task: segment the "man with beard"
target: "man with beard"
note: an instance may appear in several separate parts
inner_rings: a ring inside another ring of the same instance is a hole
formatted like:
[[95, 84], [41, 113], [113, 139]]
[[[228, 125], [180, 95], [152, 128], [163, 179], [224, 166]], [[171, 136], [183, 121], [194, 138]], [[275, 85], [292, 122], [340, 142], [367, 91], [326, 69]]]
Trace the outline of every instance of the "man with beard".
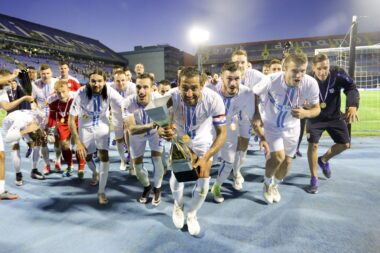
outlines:
[[[175, 127], [159, 128], [158, 131], [159, 135], [167, 139], [173, 139], [175, 135], [191, 149], [196, 159], [193, 159], [193, 168], [197, 170], [199, 177], [196, 181], [191, 202], [188, 208], [186, 219], [189, 233], [195, 236], [200, 233], [200, 226], [197, 220], [197, 212], [203, 204], [209, 189], [210, 172], [213, 155], [217, 153], [223, 145], [226, 139], [227, 132], [225, 122], [225, 108], [222, 99], [213, 91], [203, 87], [207, 77], [200, 75], [196, 68], [186, 67], [181, 72], [179, 78], [179, 87], [173, 89], [169, 92], [172, 101], [173, 123]], [[170, 186], [174, 199], [174, 203], [172, 216], [173, 222], [179, 230], [184, 226], [184, 201], [183, 196], [184, 186], [183, 182], [179, 183], [173, 172], [170, 181]], [[212, 129], [213, 125], [216, 132], [216, 138], [213, 141]]]
[[[284, 72], [275, 73], [270, 75], [253, 87], [254, 93], [266, 99], [263, 102], [263, 112], [262, 117], [264, 125], [264, 134], [270, 148], [270, 156], [265, 165], [264, 187], [263, 192], [264, 198], [267, 203], [280, 202], [281, 196], [278, 190], [278, 185], [288, 173], [290, 169], [293, 157], [296, 151], [300, 128], [300, 119], [316, 117], [320, 113], [318, 84], [315, 79], [310, 76], [305, 74], [307, 66], [307, 58], [305, 54], [289, 54], [284, 60]], [[302, 107], [307, 99], [310, 109], [306, 110]]]
[[[222, 72], [221, 76], [222, 82], [221, 86], [217, 87], [216, 91], [223, 100], [225, 106], [225, 110], [227, 130], [227, 140], [221, 150], [221, 154], [222, 162], [218, 170], [218, 176], [211, 190], [214, 197], [215, 202], [220, 203], [224, 201], [224, 197], [221, 193], [221, 186], [230, 174], [237, 150], [238, 136], [246, 141], [249, 141], [250, 135], [250, 128], [254, 113], [255, 96], [251, 89], [243, 85], [240, 85], [241, 72], [236, 63], [227, 63], [222, 68]], [[261, 139], [260, 147], [264, 147], [267, 154], [269, 151], [268, 147], [263, 137]], [[235, 180], [233, 186], [235, 189], [239, 190], [243, 187], [239, 185], [236, 186], [237, 180]], [[237, 128], [246, 130], [239, 133]], [[262, 130], [258, 134], [262, 137]], [[249, 120], [241, 120], [245, 118]]]
[[[104, 205], [108, 203], [105, 191], [108, 175], [109, 166], [108, 147], [108, 142], [110, 134], [108, 117], [110, 105], [113, 111], [121, 111], [121, 107], [122, 97], [113, 89], [106, 85], [106, 73], [98, 69], [93, 72], [89, 77], [89, 83], [85, 86], [79, 89], [70, 109], [69, 123], [69, 127], [77, 148], [78, 155], [82, 159], [86, 159], [87, 164], [93, 173], [91, 184], [96, 185], [99, 179], [98, 201], [99, 205]], [[100, 160], [99, 177], [96, 171], [96, 166], [92, 154], [98, 150]], [[79, 134], [78, 132], [76, 122], [78, 119], [78, 124]]]
[[144, 109], [153, 98], [160, 97], [159, 93], [154, 93], [152, 88], [153, 84], [153, 77], [146, 73], [137, 77], [136, 86], [137, 94], [127, 97], [123, 102], [122, 108], [125, 127], [128, 130], [131, 156], [136, 173], [136, 177], [140, 181], [144, 188], [143, 192], [138, 201], [143, 204], [147, 203], [149, 195], [152, 189], [149, 179], [147, 170], [143, 165], [143, 156], [145, 151], [146, 143], [149, 142], [151, 153], [152, 161], [154, 168], [154, 188], [153, 186], [154, 197], [152, 201], [152, 206], [158, 206], [161, 200], [161, 186], [163, 178], [164, 170], [161, 158], [162, 152], [163, 150], [162, 141], [157, 133], [157, 127], [150, 119]]

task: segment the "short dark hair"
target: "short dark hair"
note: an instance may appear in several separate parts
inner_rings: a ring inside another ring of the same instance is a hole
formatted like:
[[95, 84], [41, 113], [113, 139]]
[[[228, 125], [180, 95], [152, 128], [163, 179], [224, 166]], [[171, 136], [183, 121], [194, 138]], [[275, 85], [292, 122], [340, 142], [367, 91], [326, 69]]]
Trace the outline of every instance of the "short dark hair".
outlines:
[[43, 70], [51, 69], [50, 65], [46, 64], [42, 64], [40, 67], [40, 71], [45, 71]]
[[239, 70], [239, 67], [237, 63], [233, 62], [227, 62], [229, 63], [225, 63], [222, 67], [221, 73], [222, 71], [222, 73], [226, 71], [235, 72]]
[[189, 78], [196, 77], [198, 76], [201, 84], [203, 86], [207, 79], [207, 75], [204, 73], [200, 73], [196, 67], [186, 67], [180, 72], [179, 79], [179, 85], [182, 78], [183, 77]]
[[269, 66], [276, 64], [281, 64], [281, 61], [278, 59], [272, 59], [269, 64]]
[[166, 86], [167, 85], [171, 85], [170, 81], [166, 80], [162, 80], [158, 82], [158, 85], [162, 85]]
[[138, 75], [136, 79], [137, 82], [137, 79], [150, 79], [151, 81], [152, 86], [154, 81], [154, 80], [151, 74], [149, 73], [143, 73], [139, 75]]
[[60, 63], [59, 61], [59, 66], [67, 65], [69, 68], [69, 66], [68, 62], [62, 61]]
[[322, 62], [330, 59], [328, 57], [326, 54], [320, 53], [316, 55], [312, 58], [312, 62], [314, 65], [320, 62]]
[[234, 57], [236, 55], [243, 55], [247, 57], [248, 57], [246, 50], [242, 49], [238, 49], [236, 50], [232, 53], [231, 57]]

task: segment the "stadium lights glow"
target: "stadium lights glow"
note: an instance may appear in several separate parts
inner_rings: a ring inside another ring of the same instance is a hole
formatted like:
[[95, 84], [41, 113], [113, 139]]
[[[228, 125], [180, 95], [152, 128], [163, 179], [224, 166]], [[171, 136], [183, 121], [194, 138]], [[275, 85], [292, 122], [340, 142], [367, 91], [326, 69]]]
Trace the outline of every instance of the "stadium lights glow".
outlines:
[[199, 27], [193, 27], [190, 31], [189, 33], [190, 41], [195, 44], [198, 45], [200, 45], [209, 40], [209, 32], [206, 30]]

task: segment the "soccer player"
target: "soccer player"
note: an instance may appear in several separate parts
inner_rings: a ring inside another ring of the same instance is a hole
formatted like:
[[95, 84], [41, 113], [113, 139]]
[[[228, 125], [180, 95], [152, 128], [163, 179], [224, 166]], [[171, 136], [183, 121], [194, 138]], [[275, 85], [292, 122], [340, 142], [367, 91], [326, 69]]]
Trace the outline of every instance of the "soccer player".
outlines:
[[[80, 158], [85, 159], [93, 174], [91, 184], [96, 185], [99, 179], [98, 202], [101, 206], [108, 203], [105, 191], [108, 175], [109, 166], [108, 147], [108, 142], [110, 134], [109, 129], [109, 122], [108, 118], [109, 108], [111, 105], [112, 110], [121, 110], [122, 97], [113, 89], [106, 85], [106, 73], [98, 69], [91, 73], [89, 77], [89, 83], [85, 86], [80, 88], [71, 106], [69, 118], [69, 127], [77, 147], [77, 151]], [[99, 177], [96, 171], [96, 166], [92, 154], [98, 150], [100, 160]], [[76, 123], [78, 119], [78, 131]]]
[[[243, 85], [240, 85], [241, 72], [236, 63], [227, 63], [222, 68], [222, 72], [221, 77], [222, 81], [222, 85], [218, 87], [216, 91], [223, 100], [225, 106], [225, 110], [227, 130], [227, 139], [221, 150], [222, 163], [219, 168], [217, 178], [211, 190], [212, 193], [216, 202], [220, 203], [224, 201], [224, 197], [221, 193], [221, 187], [223, 183], [228, 177], [232, 169], [233, 164], [237, 149], [238, 136], [248, 141], [250, 137], [250, 127], [254, 114], [255, 96], [251, 89]], [[239, 182], [235, 179], [234, 182], [233, 187], [238, 190], [242, 189], [242, 185], [234, 185]], [[264, 141], [260, 145], [265, 146], [266, 152], [269, 152], [267, 145]], [[246, 129], [244, 136], [243, 131], [239, 134], [238, 127], [241, 129]], [[247, 120], [242, 120], [242, 118], [249, 118]]]
[[[265, 201], [268, 203], [278, 202], [282, 199], [278, 189], [278, 185], [288, 173], [290, 169], [292, 160], [296, 150], [300, 127], [299, 119], [316, 117], [320, 113], [318, 84], [315, 79], [310, 76], [305, 74], [308, 62], [305, 54], [289, 54], [284, 60], [284, 72], [280, 72], [269, 75], [259, 83], [253, 87], [254, 93], [264, 98], [262, 119], [264, 124], [264, 130], [265, 138], [270, 148], [270, 155], [266, 162], [263, 193]], [[307, 99], [310, 108], [306, 111], [302, 106]]]
[[[306, 189], [307, 192], [316, 194], [318, 191], [318, 186], [317, 163], [321, 169], [326, 178], [331, 178], [331, 169], [329, 163], [330, 159], [351, 147], [347, 123], [355, 122], [357, 119], [357, 109], [359, 105], [359, 93], [354, 82], [343, 69], [335, 66], [330, 67], [329, 58], [324, 54], [317, 54], [312, 61], [312, 66], [313, 74], [317, 81], [319, 86], [319, 99], [321, 110], [320, 116], [307, 120], [308, 152], [308, 159], [311, 176], [310, 184]], [[333, 140], [335, 144], [330, 147], [322, 156], [318, 157], [318, 143], [321, 136], [325, 130]], [[342, 88], [347, 97], [347, 111], [345, 115], [342, 115], [340, 110], [341, 106], [341, 92]]]
[[[54, 87], [56, 95], [54, 101], [49, 102], [49, 115], [48, 122], [49, 134], [56, 134], [56, 138], [59, 143], [59, 147], [62, 149], [63, 157], [66, 162], [68, 166], [64, 171], [62, 175], [68, 177], [72, 175], [73, 170], [73, 166], [72, 151], [70, 147], [70, 142], [71, 134], [68, 123], [69, 113], [71, 105], [73, 101], [72, 95], [70, 93], [70, 89], [68, 81], [61, 80], [56, 82]], [[78, 171], [78, 178], [82, 180], [84, 176], [85, 160], [80, 158], [77, 153]]]
[[269, 73], [274, 73], [283, 71], [282, 70], [282, 65], [280, 60], [278, 59], [273, 59], [269, 64]]
[[[21, 70], [15, 69], [12, 74], [8, 71], [4, 70], [0, 70], [0, 110], [2, 109], [6, 111], [10, 110], [17, 106], [24, 101], [34, 101], [33, 97], [29, 96], [25, 96], [10, 103], [6, 92], [3, 87], [9, 84], [7, 83], [17, 77]], [[0, 200], [4, 200], [6, 199], [10, 200], [17, 199], [19, 195], [5, 191], [5, 156], [3, 139], [0, 133]]]
[[264, 64], [262, 67], [262, 72], [265, 76], [266, 75], [270, 74], [270, 68], [269, 64]]
[[148, 172], [143, 165], [143, 157], [145, 150], [146, 144], [148, 141], [150, 147], [153, 166], [154, 166], [154, 188], [153, 186], [154, 197], [152, 201], [152, 206], [158, 206], [161, 201], [161, 186], [163, 178], [164, 170], [161, 158], [163, 149], [162, 142], [157, 133], [156, 125], [152, 122], [144, 110], [151, 100], [161, 95], [153, 92], [153, 77], [149, 74], [145, 73], [138, 76], [136, 82], [136, 86], [137, 94], [127, 97], [123, 102], [122, 108], [125, 127], [128, 130], [131, 156], [138, 180], [140, 181], [144, 188], [143, 192], [139, 200], [140, 203], [144, 204], [148, 202], [148, 198], [152, 188], [148, 176]]
[[[248, 69], [248, 58], [247, 53], [244, 49], [240, 49], [233, 52], [231, 58], [232, 62], [237, 63], [241, 72], [242, 76], [241, 83], [251, 89], [266, 76], [259, 71], [254, 69]], [[241, 136], [247, 134], [245, 129], [238, 129], [242, 133], [238, 138], [238, 149], [234, 160], [233, 169], [234, 181], [234, 185], [242, 187], [243, 181], [244, 183], [244, 178], [241, 173], [240, 170], [245, 158], [249, 142], [249, 138], [242, 138]], [[262, 120], [261, 120], [258, 108], [259, 99], [256, 95], [255, 100], [255, 114], [253, 122], [253, 127], [254, 131], [258, 132], [262, 124]], [[243, 120], [248, 120], [247, 118]]]
[[[179, 87], [171, 90], [170, 93], [172, 101], [173, 121], [175, 129], [171, 127], [158, 129], [159, 135], [167, 139], [172, 139], [176, 133], [178, 138], [187, 144], [197, 158], [193, 160], [193, 167], [198, 170], [199, 178], [195, 184], [191, 201], [188, 208], [186, 219], [189, 233], [194, 236], [200, 234], [200, 226], [197, 220], [197, 212], [203, 204], [209, 189], [209, 178], [213, 155], [219, 151], [225, 142], [227, 132], [225, 122], [225, 108], [222, 99], [213, 91], [203, 87], [207, 77], [200, 75], [196, 68], [186, 67], [181, 72], [179, 78]], [[174, 199], [174, 203], [172, 216], [173, 222], [179, 230], [184, 226], [184, 201], [183, 197], [184, 183], [179, 183], [173, 172], [170, 181], [170, 186]], [[213, 141], [212, 126], [214, 126], [217, 135]]]
[[69, 91], [75, 92], [81, 87], [80, 82], [74, 77], [69, 74], [70, 68], [69, 70], [69, 66], [67, 62], [60, 62], [59, 65], [60, 72], [61, 76], [58, 78], [61, 80], [67, 81], [68, 83], [68, 88], [71, 90]]
[[[112, 123], [114, 127], [115, 137], [115, 142], [121, 161], [120, 166], [120, 170], [125, 171], [128, 165], [129, 166], [129, 162], [127, 158], [125, 158], [124, 149], [124, 144], [126, 143], [124, 139], [124, 127], [121, 110], [120, 113], [116, 113], [116, 112], [112, 114]], [[136, 85], [128, 80], [126, 75], [123, 70], [115, 71], [114, 77], [114, 81], [110, 86], [115, 89], [123, 98], [127, 98], [130, 95], [136, 95]], [[130, 173], [135, 175], [133, 167], [129, 167]]]
[[[47, 130], [47, 122], [49, 110], [48, 105], [49, 100], [47, 99], [54, 94], [54, 83], [59, 80], [52, 77], [53, 74], [50, 66], [46, 64], [42, 64], [40, 67], [40, 72], [41, 78], [36, 80], [32, 85], [32, 95], [35, 99], [40, 110], [45, 114], [45, 118], [46, 128]], [[45, 166], [42, 173], [48, 175], [51, 171], [49, 157], [49, 153], [46, 141], [42, 140], [42, 142], [35, 145], [33, 149], [33, 161], [32, 163], [33, 169], [37, 169], [38, 162], [40, 157], [40, 149], [45, 162]], [[60, 161], [56, 159], [56, 165], [55, 167], [58, 171], [60, 168]], [[60, 151], [56, 150], [56, 158], [60, 158]], [[37, 179], [45, 179], [39, 177]]]

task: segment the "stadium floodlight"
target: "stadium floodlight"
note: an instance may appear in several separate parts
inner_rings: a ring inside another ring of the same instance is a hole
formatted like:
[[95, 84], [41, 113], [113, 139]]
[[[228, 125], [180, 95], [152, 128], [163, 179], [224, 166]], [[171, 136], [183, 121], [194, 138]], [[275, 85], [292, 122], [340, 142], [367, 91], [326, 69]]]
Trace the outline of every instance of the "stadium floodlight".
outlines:
[[193, 27], [190, 31], [189, 33], [190, 41], [194, 44], [198, 46], [198, 54], [197, 52], [198, 60], [198, 69], [201, 73], [202, 69], [202, 65], [201, 48], [203, 44], [209, 40], [209, 32], [206, 30], [202, 28], [198, 27]]

